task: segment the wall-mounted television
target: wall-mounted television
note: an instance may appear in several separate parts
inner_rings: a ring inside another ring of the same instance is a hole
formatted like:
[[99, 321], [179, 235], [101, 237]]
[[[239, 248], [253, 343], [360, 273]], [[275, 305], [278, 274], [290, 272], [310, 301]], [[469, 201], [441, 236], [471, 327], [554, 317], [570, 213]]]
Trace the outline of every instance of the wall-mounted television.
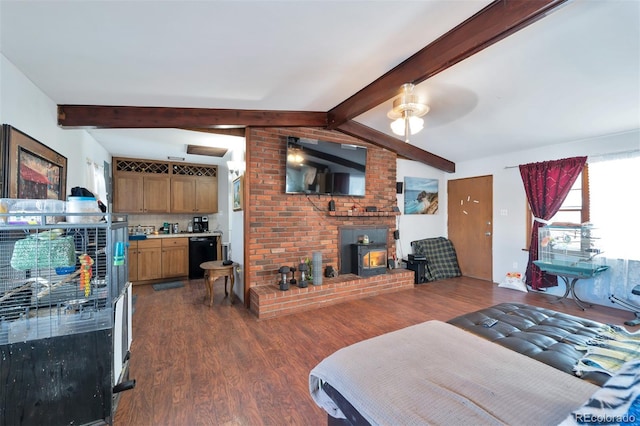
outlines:
[[286, 193], [293, 194], [320, 194], [358, 196], [365, 196], [367, 148], [362, 146], [288, 136], [287, 141], [286, 178]]

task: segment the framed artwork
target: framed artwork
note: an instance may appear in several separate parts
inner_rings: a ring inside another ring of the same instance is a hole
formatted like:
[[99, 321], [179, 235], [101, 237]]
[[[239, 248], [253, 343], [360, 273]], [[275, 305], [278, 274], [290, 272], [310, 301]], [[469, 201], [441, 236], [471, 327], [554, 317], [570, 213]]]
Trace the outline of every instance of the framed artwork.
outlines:
[[437, 214], [438, 208], [438, 179], [432, 179], [412, 177], [405, 177], [404, 184], [404, 214]]
[[5, 195], [9, 198], [52, 199], [64, 200], [66, 196], [66, 184], [67, 158], [43, 144], [9, 125], [3, 124], [2, 129], [2, 143], [6, 147], [4, 167], [5, 173], [4, 179]]
[[233, 180], [233, 187], [232, 191], [233, 197], [233, 211], [239, 211], [243, 209], [243, 176], [240, 176]]

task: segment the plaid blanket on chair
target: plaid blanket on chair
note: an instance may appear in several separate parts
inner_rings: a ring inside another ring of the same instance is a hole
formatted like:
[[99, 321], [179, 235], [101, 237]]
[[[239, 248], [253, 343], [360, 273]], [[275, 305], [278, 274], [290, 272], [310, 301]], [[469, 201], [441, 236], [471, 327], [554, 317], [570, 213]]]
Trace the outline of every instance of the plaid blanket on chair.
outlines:
[[458, 264], [455, 250], [452, 243], [448, 238], [441, 237], [411, 241], [412, 250], [414, 254], [420, 254], [425, 256], [427, 261], [425, 272], [427, 281], [431, 281], [460, 276], [461, 272]]

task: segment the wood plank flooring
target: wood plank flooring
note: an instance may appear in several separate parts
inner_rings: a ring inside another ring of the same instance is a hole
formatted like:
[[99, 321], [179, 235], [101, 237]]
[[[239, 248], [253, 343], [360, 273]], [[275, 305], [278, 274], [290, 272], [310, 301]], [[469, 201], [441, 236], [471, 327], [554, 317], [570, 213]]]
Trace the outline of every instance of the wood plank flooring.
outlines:
[[224, 299], [223, 280], [216, 281], [214, 306], [210, 307], [203, 302], [205, 291], [203, 280], [187, 280], [183, 288], [156, 291], [150, 286], [134, 286], [135, 308], [133, 316], [133, 342], [131, 351], [130, 376], [138, 381], [135, 388], [122, 394], [114, 420], [116, 426], [137, 425], [326, 425], [326, 415], [310, 398], [308, 388], [308, 372], [326, 356], [347, 345], [391, 331], [432, 319], [445, 321], [456, 316], [502, 302], [518, 302], [549, 308], [606, 323], [620, 324], [633, 317], [633, 313], [598, 305], [583, 312], [570, 299], [552, 305], [553, 296], [499, 288], [496, 284], [465, 277], [423, 284], [409, 290], [353, 301], [274, 319], [259, 320], [239, 303], [231, 306], [228, 299]]

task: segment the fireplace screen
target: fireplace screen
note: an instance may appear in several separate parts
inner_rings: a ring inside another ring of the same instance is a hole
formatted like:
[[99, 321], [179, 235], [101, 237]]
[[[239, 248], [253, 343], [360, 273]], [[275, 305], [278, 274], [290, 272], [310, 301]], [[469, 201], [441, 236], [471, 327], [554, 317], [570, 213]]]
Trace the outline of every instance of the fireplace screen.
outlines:
[[386, 267], [386, 251], [378, 250], [380, 251], [369, 251], [363, 258], [363, 269], [366, 269], [382, 267]]

